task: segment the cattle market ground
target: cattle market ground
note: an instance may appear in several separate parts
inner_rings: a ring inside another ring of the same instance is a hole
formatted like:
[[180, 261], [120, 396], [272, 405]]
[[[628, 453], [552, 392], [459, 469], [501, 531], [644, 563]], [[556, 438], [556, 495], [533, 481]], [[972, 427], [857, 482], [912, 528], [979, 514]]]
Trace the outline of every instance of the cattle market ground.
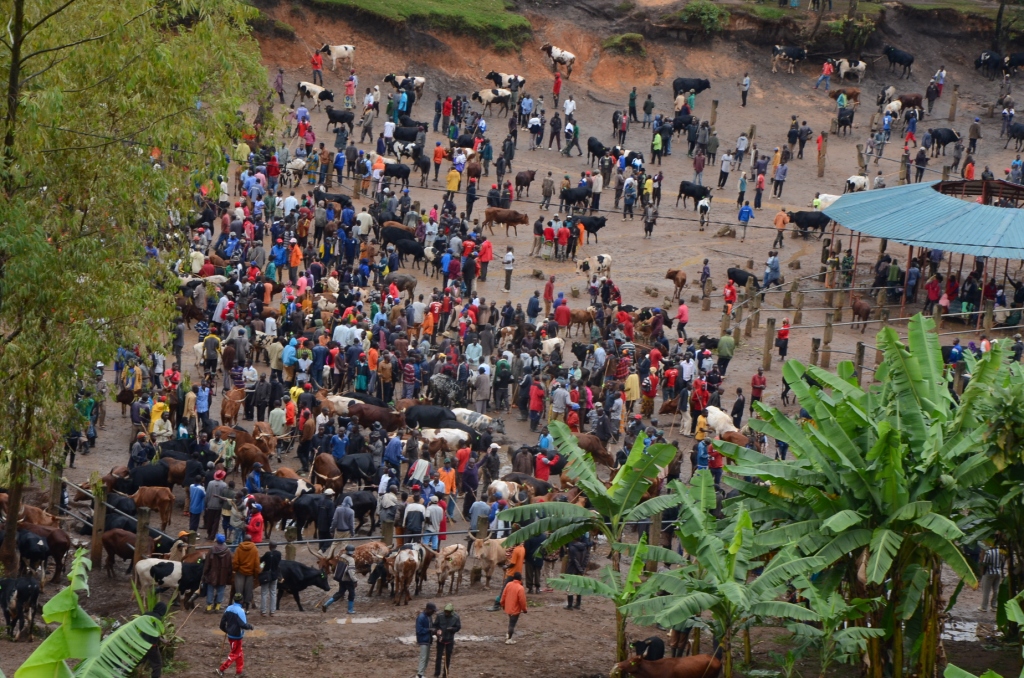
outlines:
[[[530, 16], [536, 35], [519, 54], [497, 56], [465, 38], [418, 33], [400, 39], [307, 11], [292, 12], [281, 6], [267, 12], [288, 18], [306, 43], [354, 43], [361, 88], [378, 84], [385, 73], [407, 71], [428, 77], [427, 92], [412, 117], [429, 121], [435, 94], [467, 94], [488, 84], [481, 77], [492, 69], [525, 75], [528, 89], [550, 100], [550, 72], [538, 48], [547, 41], [577, 53], [577, 67], [562, 93], [577, 98], [582, 135], [610, 143], [612, 106], [624, 108], [629, 87], [637, 85], [641, 100], [651, 92], [661, 112], [669, 108], [673, 76], [710, 77], [713, 90], [698, 97], [696, 114], [707, 119], [713, 97], [719, 100], [717, 129], [725, 152], [741, 130], [757, 125], [756, 144], [769, 153], [783, 142], [791, 114], [808, 121], [815, 132], [828, 126], [833, 102], [812, 88], [820, 65], [803, 64], [794, 75], [770, 73], [767, 48], [720, 39], [701, 47], [666, 42], [648, 43], [649, 59], [628, 59], [600, 54], [594, 19], [570, 9]], [[517, 646], [503, 645], [506, 616], [484, 611], [495, 595], [473, 585], [452, 598], [435, 596], [436, 582], [408, 606], [396, 608], [387, 600], [367, 600], [360, 581], [355, 616], [344, 615], [339, 604], [326, 616], [313, 609], [323, 592], [314, 588], [302, 596], [307, 612], [299, 613], [289, 598], [275, 618], [251, 617], [256, 628], [246, 641], [247, 675], [269, 677], [313, 671], [317, 675], [414, 675], [418, 652], [411, 640], [416, 612], [427, 601], [454, 603], [464, 624], [451, 675], [506, 676], [511, 672], [534, 676], [571, 678], [606, 674], [614, 656], [613, 612], [610, 603], [587, 598], [582, 612], [566, 611], [561, 593], [531, 596], [529, 614], [519, 622]], [[612, 214], [598, 244], [583, 247], [582, 255], [613, 254], [613, 276], [628, 304], [663, 305], [669, 287], [664, 270], [681, 267], [695, 280], [703, 257], [709, 258], [715, 285], [721, 288], [725, 269], [752, 260], [759, 275], [775, 234], [769, 223], [778, 207], [806, 209], [815, 192], [839, 193], [846, 178], [856, 172], [854, 144], [864, 142], [874, 96], [881, 85], [896, 82], [879, 61], [870, 67], [853, 137], [830, 139], [825, 176], [817, 179], [813, 157], [792, 163], [783, 201], [767, 199], [746, 242], [712, 237], [715, 228], [700, 234], [692, 212], [674, 209], [675, 186], [694, 175], [679, 138], [661, 168], [666, 177], [660, 218], [653, 241], [640, 241], [641, 225]], [[985, 45], [927, 37], [894, 12], [889, 29], [917, 58], [913, 80], [897, 83], [898, 92], [923, 92], [930, 73], [943, 63], [960, 89], [960, 109], [955, 126], [966, 137], [967, 123], [995, 98], [996, 85], [976, 76], [972, 60]], [[1017, 655], [994, 640], [994, 614], [977, 612], [980, 594], [966, 589], [949, 614], [947, 659], [977, 674], [989, 667], [1007, 676], [1017, 667]], [[502, 295], [496, 274], [479, 288], [487, 300], [524, 302], [541, 283], [532, 277], [534, 269], [556, 276], [558, 290], [584, 289], [584, 280], [570, 265], [527, 258], [531, 237], [526, 229], [521, 236], [494, 235], [496, 254], [513, 244], [518, 258], [511, 296]], [[178, 651], [173, 675], [208, 675], [227, 653], [215, 617], [199, 611], [176, 618], [185, 642]], [[83, 483], [94, 470], [104, 473], [127, 458], [129, 425], [112, 403], [96, 450], [66, 472], [70, 480]], [[750, 376], [762, 362], [764, 319], [791, 316], [774, 294], [762, 312], [761, 327], [740, 345], [725, 382], [727, 409], [738, 386], [749, 392]], [[123, 618], [135, 612], [124, 568], [110, 581], [97, 563], [85, 607], [94, 616], [112, 619]], [[309, 79], [304, 43], [267, 39], [263, 44], [267, 67], [285, 67], [288, 98], [299, 80]], [[586, 168], [581, 158], [529, 150], [525, 132], [521, 132], [514, 170], [531, 169], [576, 177]], [[780, 257], [787, 280], [818, 271], [821, 243], [787, 237]], [[998, 121], [984, 117], [978, 169], [988, 163], [998, 176], [1015, 154], [997, 147]], [[775, 668], [769, 653], [788, 649], [779, 628], [753, 629], [754, 668]], [[721, 297], [707, 313], [691, 303], [690, 336], [718, 335]], [[734, 223], [737, 175], [733, 174], [726, 190], [716, 191], [711, 219]], [[874, 338], [836, 327], [832, 361], [851, 357], [859, 339], [871, 344]], [[0, 644], [0, 668], [10, 676], [36, 644]], [[812, 338], [821, 336], [821, 328], [794, 329], [789, 356], [807, 361]], [[766, 404], [780, 407], [781, 377], [777, 354], [767, 375]], [[506, 417], [509, 443], [520, 444], [536, 439], [513, 415]], [[858, 277], [864, 279], [878, 252], [878, 241], [862, 241]], [[740, 109], [736, 84], [748, 70], [754, 82], [749, 107]], [[441, 201], [434, 183], [426, 193], [413, 182], [412, 195], [425, 206]], [[647, 151], [648, 133], [633, 127], [625, 146]], [[186, 528], [180, 490], [170, 533]], [[318, 140], [332, 140], [324, 133], [325, 113], [312, 113]], [[341, 101], [342, 80], [328, 69], [324, 77]], [[504, 119], [489, 117], [493, 140], [503, 139]], [[822, 325], [824, 311], [805, 311], [804, 325]], [[807, 292], [807, 309], [824, 306], [820, 292]], [[896, 183], [896, 164], [881, 163], [890, 185]], [[692, 441], [672, 430], [667, 437], [688, 448]], [[935, 111], [948, 112], [950, 84]], [[704, 185], [716, 185], [717, 169], [707, 168]], [[536, 202], [514, 204], [537, 218]], [[188, 354], [196, 335], [186, 339], [186, 366], [195, 372]], [[644, 637], [656, 631], [629, 627], [631, 636]], [[856, 668], [840, 667], [836, 675], [856, 676]], [[805, 675], [817, 668], [806, 659], [800, 667]], [[440, 284], [420, 276], [422, 290]], [[608, 547], [601, 547], [597, 561], [604, 565]], [[803, 289], [820, 289], [814, 281], [804, 281]], [[644, 287], [657, 287], [655, 296], [645, 296]], [[309, 563], [310, 555], [300, 548], [299, 559]], [[838, 229], [845, 248], [850, 233]], [[950, 594], [956, 584], [949, 577], [945, 589]], [[529, 199], [539, 196], [539, 179]], [[51, 583], [44, 598], [58, 590]], [[441, 137], [430, 133], [428, 146]], [[800, 260], [799, 272], [787, 266]], [[586, 303], [570, 297], [572, 307]], [[903, 263], [906, 251], [894, 250]], [[299, 467], [293, 455], [287, 465]]]

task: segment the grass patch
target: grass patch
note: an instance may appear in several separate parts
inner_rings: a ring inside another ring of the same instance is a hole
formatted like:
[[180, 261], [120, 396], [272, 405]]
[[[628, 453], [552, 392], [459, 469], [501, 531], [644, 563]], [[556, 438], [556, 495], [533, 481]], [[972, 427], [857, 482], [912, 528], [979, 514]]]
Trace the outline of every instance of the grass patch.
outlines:
[[629, 0], [622, 2], [614, 7], [615, 10], [618, 14], [623, 15], [629, 14], [635, 8], [635, 4]]
[[935, 10], [953, 10], [965, 15], [969, 15], [980, 16], [994, 19], [998, 11], [998, 7], [984, 7], [971, 0], [925, 0], [922, 2], [904, 2], [903, 4], [911, 9], [924, 11]]
[[606, 50], [629, 56], [646, 56], [646, 52], [644, 38], [641, 34], [633, 33], [626, 33], [612, 36], [602, 42], [602, 48]]
[[750, 4], [744, 6], [744, 11], [763, 20], [770, 21], [778, 21], [787, 17], [788, 13], [785, 9], [779, 7], [762, 4]]
[[253, 31], [264, 35], [277, 37], [289, 40], [295, 40], [296, 36], [294, 27], [287, 23], [282, 21], [272, 19], [257, 9], [258, 14], [255, 18], [249, 21]]
[[532, 27], [526, 18], [509, 11], [509, 5], [503, 0], [460, 0], [456, 2], [445, 2], [441, 0], [311, 0], [312, 4], [324, 9], [342, 9], [397, 26], [413, 23], [420, 23], [437, 29], [474, 36], [499, 48], [519, 48], [531, 34]]
[[688, 4], [680, 11], [668, 15], [664, 18], [669, 21], [676, 21], [700, 26], [706, 36], [724, 31], [729, 21], [730, 13], [722, 7], [709, 0], [695, 0]]

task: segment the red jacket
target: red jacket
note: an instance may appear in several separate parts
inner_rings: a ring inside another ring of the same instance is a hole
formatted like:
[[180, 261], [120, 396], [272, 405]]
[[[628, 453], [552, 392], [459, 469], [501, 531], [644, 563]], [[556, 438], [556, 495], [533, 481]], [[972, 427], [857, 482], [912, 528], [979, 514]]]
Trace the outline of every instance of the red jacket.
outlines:
[[452, 112], [452, 101], [450, 96], [442, 103], [442, 112], [443, 116], [451, 116]]
[[493, 247], [491, 241], [487, 240], [480, 244], [478, 261], [483, 262], [489, 262], [493, 260]]
[[568, 327], [571, 321], [571, 313], [566, 303], [563, 303], [554, 310], [554, 316], [556, 321], [560, 327]]
[[268, 177], [276, 177], [280, 175], [280, 166], [276, 158], [273, 155], [267, 163], [267, 171]]
[[550, 477], [550, 467], [558, 462], [560, 458], [557, 454], [551, 459], [549, 460], [542, 454], [537, 454], [535, 461], [535, 477], [540, 480], [548, 481]]
[[543, 388], [538, 383], [533, 383], [529, 393], [529, 410], [531, 411], [538, 412], [543, 411], [545, 393]]

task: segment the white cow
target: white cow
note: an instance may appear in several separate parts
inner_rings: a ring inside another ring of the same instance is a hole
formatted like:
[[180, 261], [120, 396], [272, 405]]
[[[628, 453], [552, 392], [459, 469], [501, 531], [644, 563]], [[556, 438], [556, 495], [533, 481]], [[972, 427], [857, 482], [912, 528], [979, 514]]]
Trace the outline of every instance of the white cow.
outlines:
[[312, 99], [315, 103], [314, 109], [320, 109], [322, 101], [334, 101], [334, 96], [333, 91], [307, 81], [303, 81], [298, 83], [295, 96], [292, 102], [293, 105], [296, 98], [301, 97], [300, 103], [304, 103], [306, 98]]
[[449, 429], [451, 428], [435, 429], [428, 428], [421, 430], [421, 437], [428, 442], [440, 439], [444, 440], [447, 444], [450, 450], [454, 450], [458, 449], [468, 442], [470, 437], [469, 433], [460, 429]]
[[848, 193], [859, 192], [868, 190], [868, 180], [866, 176], [854, 175], [847, 179], [843, 194]]
[[890, 113], [894, 119], [898, 119], [902, 110], [902, 102], [898, 100], [894, 100], [885, 105], [883, 109], [883, 117], [885, 113]]
[[574, 54], [566, 50], [561, 49], [550, 44], [545, 44], [539, 49], [543, 52], [547, 54], [552, 61], [554, 68], [557, 70], [558, 63], [566, 66], [566, 75], [567, 79], [570, 77], [576, 57]]
[[706, 407], [708, 411], [707, 422], [709, 427], [714, 429], [716, 437], [728, 432], [734, 432], [739, 430], [734, 424], [731, 417], [722, 410], [713, 406]]
[[489, 111], [495, 103], [501, 107], [500, 113], [508, 113], [511, 91], [507, 89], [495, 88], [476, 91], [472, 94], [471, 100], [480, 102], [483, 106], [483, 112]]
[[564, 346], [564, 339], [557, 337], [556, 338], [546, 339], [541, 342], [541, 353], [543, 357], [548, 357], [556, 348], [561, 353]]
[[839, 59], [837, 63], [837, 70], [840, 80], [844, 80], [849, 75], [856, 76], [858, 84], [860, 84], [866, 72], [866, 61], [857, 60]]
[[330, 45], [324, 44], [319, 51], [332, 59], [332, 71], [336, 70], [336, 64], [339, 59], [354, 65], [354, 53], [355, 47], [352, 45]]
[[592, 256], [577, 262], [577, 273], [583, 273], [589, 275], [596, 274], [600, 276], [610, 276], [612, 264], [612, 256], [606, 253]]

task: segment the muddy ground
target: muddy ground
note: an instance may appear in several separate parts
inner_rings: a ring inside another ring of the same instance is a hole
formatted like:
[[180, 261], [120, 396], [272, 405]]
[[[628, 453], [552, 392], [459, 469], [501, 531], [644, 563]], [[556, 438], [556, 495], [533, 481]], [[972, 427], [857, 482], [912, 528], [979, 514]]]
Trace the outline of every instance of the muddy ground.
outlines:
[[[577, 53], [577, 66], [562, 95], [576, 97], [583, 140], [592, 135], [609, 145], [613, 107], [625, 108], [629, 87], [637, 86], [641, 102], [651, 92], [660, 111], [671, 111], [671, 79], [678, 76], [711, 78], [712, 90], [698, 97], [696, 114], [707, 119], [713, 97], [719, 100], [717, 126], [724, 153], [741, 131], [757, 126], [756, 144], [768, 153], [783, 142], [791, 114], [808, 121], [815, 131], [828, 128], [833, 101], [812, 88], [820, 66], [806, 63], [794, 75], [770, 73], [768, 49], [720, 39], [699, 48], [671, 42], [649, 43], [647, 60], [602, 55], [592, 19], [573, 10], [531, 17], [538, 34], [518, 55], [495, 55], [465, 38], [419, 34], [408, 37], [385, 34], [301, 10], [296, 15], [282, 6], [272, 11], [295, 26], [305, 42], [263, 41], [265, 60], [271, 73], [283, 66], [289, 97], [297, 81], [309, 79], [305, 45], [354, 43], [361, 88], [378, 84], [385, 73], [406, 71], [428, 77], [427, 92], [412, 117], [430, 121], [435, 94], [466, 94], [488, 85], [482, 78], [490, 69], [518, 73], [527, 77], [527, 90], [550, 101], [551, 71], [537, 47], [547, 41]], [[389, 600], [366, 600], [364, 583], [359, 584], [354, 618], [344, 614], [338, 605], [326, 616], [313, 608], [324, 592], [313, 588], [302, 597], [307, 611], [299, 614], [290, 598], [274, 618], [251, 617], [256, 628], [246, 642], [248, 676], [293, 676], [295, 670], [312, 670], [317, 675], [413, 675], [418, 649], [411, 642], [416, 611], [428, 600], [454, 603], [463, 623], [451, 675], [505, 676], [512, 666], [525, 675], [577, 677], [606, 674], [614, 655], [613, 611], [610, 603], [588, 598], [581, 613], [565, 611], [561, 594], [547, 593], [530, 597], [530, 612], [520, 623], [515, 647], [503, 645], [506, 616], [484, 611], [495, 593], [465, 584], [455, 597], [437, 596], [434, 582], [407, 607], [394, 607]], [[582, 255], [612, 254], [614, 279], [628, 304], [661, 305], [669, 293], [664, 271], [682, 267], [694, 281], [703, 258], [709, 258], [714, 282], [721, 287], [725, 269], [752, 260], [759, 275], [775, 234], [770, 222], [778, 208], [806, 209], [815, 192], [840, 193], [846, 177], [856, 173], [855, 144], [866, 141], [874, 94], [884, 84], [896, 82], [879, 61], [869, 69], [853, 136], [829, 139], [825, 177], [818, 178], [813, 153], [792, 163], [783, 200], [766, 198], [745, 242], [713, 237], [714, 229], [699, 233], [693, 212], [674, 208], [675, 187], [694, 176], [681, 139], [659, 169], [666, 174], [659, 220], [653, 241], [641, 241], [642, 225], [612, 213], [599, 243], [582, 247]], [[944, 44], [922, 37], [897, 16], [890, 18], [889, 32], [918, 55], [913, 79], [897, 83], [898, 92], [923, 92], [930, 74], [943, 62], [950, 73], [945, 96], [937, 103], [936, 114], [948, 112], [951, 84], [960, 84], [960, 107], [955, 126], [965, 135], [968, 123], [995, 94], [997, 86], [975, 75], [972, 58], [983, 46], [966, 43]], [[959, 634], [945, 643], [948, 659], [976, 673], [992, 667], [1007, 676], [1017, 665], [1015, 654], [992, 643], [994, 614], [977, 612], [980, 594], [969, 590], [962, 592], [949, 620]], [[215, 617], [199, 611], [177, 615], [185, 645], [177, 653], [176, 675], [208, 675], [226, 653]], [[510, 299], [521, 304], [542, 284], [531, 276], [534, 268], [557, 277], [557, 290], [584, 289], [586, 280], [570, 265], [527, 258], [531, 239], [526, 228], [520, 237], [494, 234], [496, 254], [514, 244], [518, 259]], [[750, 377], [762, 362], [765, 318], [791, 316], [778, 294], [770, 296], [758, 329], [741, 343], [726, 379], [724, 407], [731, 407], [736, 387], [749, 391]], [[125, 461], [130, 427], [113, 404], [96, 450], [66, 474], [78, 483]], [[134, 612], [129, 585], [122, 569], [112, 581], [97, 567], [85, 608], [98, 617], [121, 618]], [[526, 133], [522, 131], [513, 170], [531, 169], [576, 177], [587, 168], [582, 158], [529, 150]], [[781, 256], [786, 281], [817, 271], [822, 247], [818, 241], [787, 238]], [[984, 138], [979, 147], [979, 169], [989, 163], [998, 176], [1015, 154], [997, 147], [998, 121], [982, 117]], [[775, 665], [767, 653], [786, 651], [779, 629], [760, 628], [753, 631], [755, 668]], [[719, 295], [709, 312], [692, 303], [689, 335], [718, 335], [721, 319]], [[711, 216], [717, 222], [735, 223], [737, 174], [731, 175], [726, 189], [716, 191]], [[859, 339], [872, 343], [872, 337], [836, 327], [833, 361], [851, 356]], [[812, 337], [821, 337], [821, 328], [793, 328], [790, 357], [807, 361]], [[0, 666], [10, 676], [33, 645], [3, 643]], [[769, 371], [765, 403], [780, 407], [781, 376], [777, 354]], [[860, 246], [858, 278], [864, 280], [878, 253], [878, 241], [864, 239]], [[507, 415], [509, 443], [533, 442], [534, 434]], [[412, 198], [428, 205], [440, 202], [439, 183], [420, 190], [413, 181]], [[626, 147], [648, 151], [649, 133], [636, 126], [628, 133]], [[736, 83], [749, 71], [754, 83], [748, 107], [741, 108]], [[482, 296], [504, 303], [498, 276], [479, 286]], [[527, 200], [514, 205], [537, 218], [539, 179]], [[312, 113], [318, 140], [334, 141], [325, 131], [326, 114]], [[489, 117], [492, 138], [500, 145], [506, 121]], [[326, 71], [326, 84], [342, 97], [341, 75]], [[891, 186], [897, 182], [897, 164], [883, 161], [881, 167]], [[823, 311], [804, 312], [804, 325], [821, 325]], [[808, 292], [805, 307], [823, 307], [822, 293]], [[169, 533], [188, 527], [178, 508]], [[704, 185], [717, 185], [717, 169], [707, 168]], [[631, 636], [644, 637], [658, 631], [630, 627]], [[841, 227], [836, 234], [846, 247], [851, 235]], [[689, 446], [688, 440], [673, 429], [667, 436]], [[948, 121], [925, 119], [924, 125], [947, 126]], [[812, 661], [803, 662], [804, 674], [816, 670]], [[820, 289], [819, 283], [803, 281], [803, 289]], [[421, 288], [440, 284], [421, 276]], [[653, 298], [643, 293], [650, 285], [659, 289]], [[787, 266], [801, 261], [799, 273]], [[428, 146], [441, 137], [430, 133]], [[300, 561], [311, 556], [300, 548]], [[602, 206], [612, 206], [608, 192]], [[904, 248], [894, 251], [904, 261]]]

